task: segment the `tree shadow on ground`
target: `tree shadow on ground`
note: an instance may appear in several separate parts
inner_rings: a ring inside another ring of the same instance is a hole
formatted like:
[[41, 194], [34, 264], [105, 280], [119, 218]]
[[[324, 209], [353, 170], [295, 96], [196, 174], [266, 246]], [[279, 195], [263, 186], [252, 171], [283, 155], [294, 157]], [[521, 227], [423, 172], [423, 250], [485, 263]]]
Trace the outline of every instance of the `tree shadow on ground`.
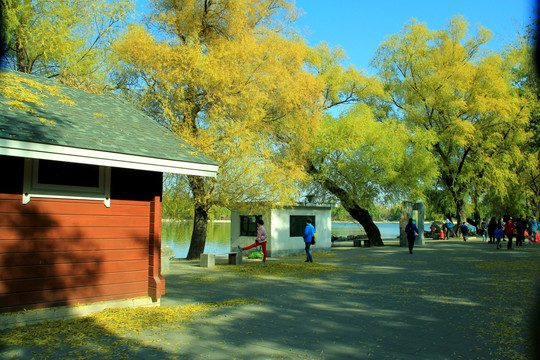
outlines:
[[[264, 358], [271, 349], [276, 357], [289, 358], [294, 357], [336, 359], [345, 358], [420, 358], [441, 359], [462, 357], [485, 359], [507, 355], [510, 350], [525, 357], [530, 346], [525, 339], [510, 335], [505, 338], [494, 336], [507, 325], [500, 303], [516, 298], [512, 288], [513, 281], [523, 282], [524, 278], [506, 279], [507, 284], [498, 282], [497, 274], [504, 269], [478, 266], [492, 259], [494, 264], [499, 264], [500, 255], [479, 244], [457, 244], [420, 248], [416, 254], [409, 256], [407, 249], [390, 251], [380, 248], [339, 250], [339, 256], [318, 259], [318, 261], [341, 265], [342, 270], [305, 279], [295, 279], [293, 275], [285, 278], [244, 276], [226, 272], [220, 276], [216, 270], [199, 268], [193, 264], [188, 264], [181, 273], [167, 274], [168, 293], [163, 299], [163, 303], [173, 304], [177, 301], [220, 301], [241, 296], [256, 297], [262, 304], [225, 310], [221, 317], [209, 318], [191, 328], [191, 335], [203, 339], [219, 339], [219, 343], [204, 341], [204, 346], [217, 351], [240, 354], [239, 358], [251, 352], [253, 358]], [[527, 332], [525, 306], [522, 315], [515, 318], [509, 333]], [[510, 261], [538, 258], [538, 252], [511, 256]], [[521, 286], [519, 295], [522, 302], [528, 302], [534, 295]], [[186, 353], [195, 353], [200, 342], [187, 345]]]
[[117, 334], [110, 331], [89, 317], [66, 320], [48, 321], [29, 326], [6, 329], [0, 332], [0, 358], [35, 359], [129, 359], [149, 359], [153, 358], [166, 359], [177, 359], [177, 355], [173, 352], [168, 352], [138, 338], [142, 334]]

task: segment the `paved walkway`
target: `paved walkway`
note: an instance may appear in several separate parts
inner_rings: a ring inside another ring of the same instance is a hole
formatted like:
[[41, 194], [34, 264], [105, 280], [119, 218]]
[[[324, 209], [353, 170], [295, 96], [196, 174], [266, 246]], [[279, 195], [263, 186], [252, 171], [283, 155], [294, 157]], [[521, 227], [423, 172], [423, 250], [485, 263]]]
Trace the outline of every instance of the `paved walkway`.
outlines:
[[[381, 248], [333, 248], [331, 256], [314, 256], [315, 261], [337, 265], [345, 271], [316, 275], [316, 279], [300, 281], [294, 278], [258, 278], [241, 276], [218, 270], [200, 268], [195, 262], [179, 261], [171, 265], [171, 271], [166, 276], [168, 294], [162, 298], [162, 306], [185, 304], [196, 302], [216, 302], [239, 297], [257, 298], [261, 303], [224, 309], [216, 314], [193, 323], [183, 334], [169, 339], [171, 347], [162, 349], [173, 354], [180, 349], [180, 358], [195, 359], [436, 359], [484, 359], [507, 358], [501, 353], [500, 344], [492, 343], [489, 334], [482, 333], [489, 321], [496, 321], [497, 314], [489, 311], [504, 311], [500, 289], [494, 286], [499, 281], [505, 281], [503, 270], [497, 269], [496, 264], [508, 260], [533, 259], [536, 263], [540, 263], [540, 245], [528, 245], [515, 250], [497, 250], [480, 240], [472, 239], [466, 243], [457, 240], [429, 242], [425, 245], [416, 247], [412, 255], [404, 248], [394, 245]], [[525, 352], [526, 340], [522, 339], [521, 343], [513, 347]], [[297, 259], [270, 259], [269, 263], [283, 261], [304, 261]], [[520, 307], [519, 299], [525, 294], [518, 294], [512, 308]]]
[[[534, 303], [540, 259], [540, 245], [529, 245], [510, 251], [472, 239], [466, 243], [457, 239], [432, 241], [416, 247], [412, 255], [404, 248], [394, 245], [377, 248], [336, 247], [330, 254], [314, 254], [315, 264], [303, 263], [303, 257], [268, 259], [268, 265], [252, 264], [256, 269], [291, 268], [290, 276], [250, 276], [230, 271], [233, 264], [201, 269], [196, 261], [179, 260], [172, 263], [170, 272], [165, 274], [167, 293], [161, 300], [162, 306], [215, 302], [243, 298], [257, 299], [256, 303], [243, 303], [230, 307], [222, 307], [181, 326], [157, 326], [150, 330], [120, 338], [113, 335], [105, 341], [58, 349], [24, 346], [0, 349], [0, 357], [27, 359], [214, 359], [327, 359], [404, 359], [527, 359], [529, 344], [527, 339], [529, 310]], [[299, 280], [294, 271], [319, 264], [335, 265], [340, 271], [315, 273], [312, 278]], [[89, 324], [88, 331], [98, 330]]]

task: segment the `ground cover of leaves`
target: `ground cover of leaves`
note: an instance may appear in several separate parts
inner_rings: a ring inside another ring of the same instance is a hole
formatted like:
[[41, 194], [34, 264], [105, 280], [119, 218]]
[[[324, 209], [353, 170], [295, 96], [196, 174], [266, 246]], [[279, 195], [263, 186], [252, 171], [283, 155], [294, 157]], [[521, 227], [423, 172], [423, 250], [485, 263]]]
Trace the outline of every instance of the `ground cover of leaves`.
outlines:
[[[2, 347], [13, 346], [24, 346], [32, 349], [32, 359], [57, 359], [60, 352], [63, 358], [78, 359], [130, 359], [132, 354], [136, 353], [148, 344], [143, 341], [132, 339], [131, 335], [146, 332], [150, 333], [165, 329], [181, 329], [197, 318], [209, 316], [211, 312], [223, 308], [258, 303], [258, 300], [250, 298], [238, 298], [216, 303], [203, 303], [180, 306], [158, 307], [125, 308], [107, 309], [101, 312], [83, 317], [65, 320], [45, 321], [35, 325], [17, 327], [0, 332], [0, 358], [19, 358], [21, 354], [16, 351], [2, 352]], [[166, 354], [164, 358], [176, 360], [177, 356]]]
[[[309, 280], [315, 280], [321, 275], [343, 270], [343, 268], [328, 263], [320, 262], [305, 263], [301, 260], [306, 256], [297, 256], [295, 257], [288, 257], [288, 261], [267, 262], [263, 264], [259, 261], [252, 261], [236, 266], [220, 266], [217, 268], [221, 271], [233, 273], [237, 275], [260, 277], [291, 277], [296, 279]], [[329, 253], [317, 254], [319, 258], [330, 258], [335, 257], [335, 254]]]
[[506, 259], [504, 260], [490, 260], [475, 264], [475, 267], [487, 271], [490, 275], [486, 283], [488, 290], [479, 295], [486, 303], [493, 305], [485, 307], [484, 327], [479, 329], [477, 335], [479, 339], [486, 340], [496, 347], [495, 353], [500, 358], [519, 360], [530, 359], [531, 350], [529, 345], [534, 341], [533, 336], [538, 340], [538, 334], [534, 334], [529, 322], [534, 315], [537, 298], [537, 290], [539, 275], [539, 259]]

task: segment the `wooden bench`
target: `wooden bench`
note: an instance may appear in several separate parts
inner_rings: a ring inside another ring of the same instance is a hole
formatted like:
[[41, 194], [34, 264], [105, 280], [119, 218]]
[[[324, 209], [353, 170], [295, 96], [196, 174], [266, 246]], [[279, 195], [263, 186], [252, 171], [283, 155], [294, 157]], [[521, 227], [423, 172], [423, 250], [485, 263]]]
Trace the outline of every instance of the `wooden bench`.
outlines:
[[216, 256], [227, 255], [228, 257], [228, 264], [237, 265], [242, 264], [242, 254], [238, 252], [229, 252], [225, 253], [211, 253], [207, 254], [203, 253], [200, 257], [200, 267], [215, 267], [215, 262]]
[[353, 247], [360, 247], [362, 246], [361, 244], [363, 240], [364, 244], [364, 247], [368, 247], [370, 246], [370, 242], [368, 238], [363, 236], [359, 239], [353, 239], [341, 238], [333, 239], [331, 243], [338, 242], [353, 241]]
[[361, 247], [361, 243], [363, 240], [364, 247], [369, 247], [370, 245], [370, 241], [367, 239], [360, 239], [358, 240], [353, 240], [353, 247]]

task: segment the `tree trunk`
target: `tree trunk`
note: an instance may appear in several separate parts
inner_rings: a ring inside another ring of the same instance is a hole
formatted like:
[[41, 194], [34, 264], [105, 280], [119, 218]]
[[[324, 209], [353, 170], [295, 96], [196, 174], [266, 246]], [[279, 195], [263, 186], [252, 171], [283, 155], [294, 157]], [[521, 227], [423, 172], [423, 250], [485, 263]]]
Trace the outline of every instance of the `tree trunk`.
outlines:
[[456, 207], [456, 211], [458, 223], [458, 225], [460, 225], [464, 222], [466, 221], [465, 204], [464, 200], [461, 198], [457, 198], [459, 199], [455, 199]]
[[201, 255], [204, 251], [206, 239], [208, 222], [208, 214], [206, 210], [201, 206], [196, 205], [194, 215], [194, 223], [190, 246], [186, 259], [191, 260], [199, 259]]
[[351, 216], [361, 224], [365, 231], [370, 243], [370, 246], [384, 246], [381, 236], [380, 231], [376, 225], [373, 221], [371, 216], [368, 211], [360, 207], [356, 203], [350, 207], [344, 205], [344, 208], [348, 211]]
[[[477, 228], [477, 232], [482, 220], [479, 209], [478, 199], [479, 197], [475, 188], [472, 199], [474, 209], [473, 212], [474, 221], [473, 225]], [[466, 222], [471, 223], [468, 218]]]
[[361, 224], [365, 231], [371, 246], [385, 246], [381, 238], [380, 231], [373, 221], [371, 216], [367, 210], [362, 208], [348, 192], [340, 187], [330, 179], [321, 174], [317, 168], [312, 164], [310, 164], [307, 169], [308, 173], [314, 176], [314, 180], [318, 182], [322, 187], [337, 197], [340, 201], [344, 209], [356, 220]]
[[194, 223], [190, 246], [186, 259], [190, 260], [199, 259], [204, 250], [206, 239], [208, 223], [208, 212], [207, 203], [203, 200], [205, 199], [204, 180], [202, 177], [193, 176], [189, 176], [189, 181], [193, 196], [193, 200], [195, 204], [194, 209]]
[[456, 212], [457, 222], [455, 229], [455, 233], [460, 236], [461, 234], [461, 226], [466, 220], [465, 207], [465, 203], [463, 199], [462, 198], [458, 198], [455, 195], [454, 199], [456, 208]]

